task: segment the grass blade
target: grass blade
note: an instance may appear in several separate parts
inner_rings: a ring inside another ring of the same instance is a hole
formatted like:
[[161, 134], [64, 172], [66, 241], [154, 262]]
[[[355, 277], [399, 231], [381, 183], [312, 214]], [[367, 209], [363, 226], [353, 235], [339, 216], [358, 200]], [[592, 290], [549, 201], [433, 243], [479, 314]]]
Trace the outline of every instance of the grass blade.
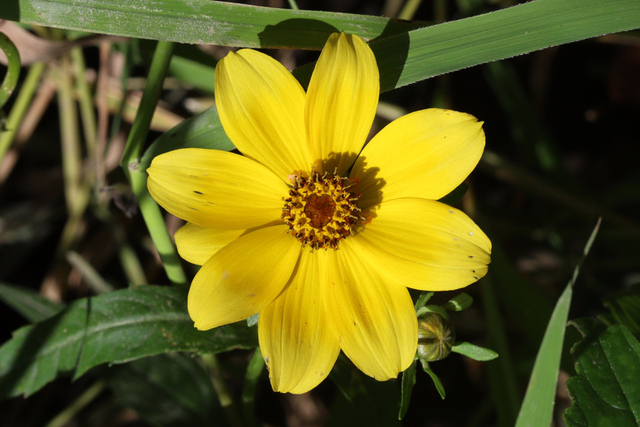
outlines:
[[534, 427], [551, 425], [556, 387], [565, 332], [572, 295], [572, 291], [582, 263], [586, 257], [594, 241], [600, 226], [600, 219], [594, 229], [583, 251], [582, 256], [574, 270], [572, 277], [557, 303], [548, 325], [534, 365], [523, 403], [518, 416], [516, 427]]

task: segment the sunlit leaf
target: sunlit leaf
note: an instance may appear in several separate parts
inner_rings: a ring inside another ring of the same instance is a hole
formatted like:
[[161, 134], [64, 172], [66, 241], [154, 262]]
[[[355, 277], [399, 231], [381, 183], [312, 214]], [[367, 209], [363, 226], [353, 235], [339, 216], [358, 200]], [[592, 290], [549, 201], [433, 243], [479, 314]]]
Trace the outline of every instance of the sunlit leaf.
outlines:
[[243, 322], [218, 328], [205, 332], [197, 331], [187, 313], [185, 289], [153, 286], [145, 286], [135, 289], [126, 289], [75, 301], [61, 313], [36, 325], [22, 328], [16, 331], [13, 338], [0, 347], [0, 398], [21, 395], [30, 395], [62, 373], [70, 373], [74, 371], [77, 378], [94, 366], [104, 363], [121, 363], [152, 355], [178, 351], [213, 353], [239, 348], [251, 348], [257, 345], [256, 333]]
[[517, 418], [516, 427], [539, 426], [551, 425], [552, 420], [555, 395], [566, 326], [573, 289], [581, 266], [589, 252], [598, 232], [600, 225], [600, 219], [591, 234], [583, 250], [582, 255], [575, 268], [571, 279], [559, 299], [548, 323], [547, 328], [535, 361], [523, 403]]

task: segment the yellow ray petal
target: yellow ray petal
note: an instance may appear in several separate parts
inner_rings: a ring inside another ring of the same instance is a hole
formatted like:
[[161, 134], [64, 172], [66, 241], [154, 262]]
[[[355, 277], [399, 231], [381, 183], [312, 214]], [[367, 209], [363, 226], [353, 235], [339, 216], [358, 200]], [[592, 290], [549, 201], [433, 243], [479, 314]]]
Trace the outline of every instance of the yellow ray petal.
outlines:
[[333, 263], [329, 263], [330, 286], [325, 287], [328, 318], [340, 340], [341, 348], [357, 367], [366, 374], [382, 381], [395, 377], [412, 363], [417, 349], [417, 321], [411, 298], [406, 288], [385, 283], [383, 279], [360, 259], [361, 255], [349, 246], [342, 244], [341, 250], [328, 253], [333, 256]]
[[338, 340], [328, 323], [322, 295], [322, 287], [326, 286], [326, 251], [319, 251], [312, 253], [307, 249], [302, 251], [300, 261], [287, 287], [279, 297], [260, 312], [259, 327], [260, 346], [270, 372], [270, 379], [274, 391], [296, 393], [304, 393], [314, 388], [327, 377], [337, 359], [340, 349]]
[[198, 265], [202, 265], [220, 249], [247, 231], [243, 229], [214, 229], [204, 228], [192, 223], [187, 223], [176, 232], [174, 237], [178, 252], [182, 258], [191, 263]]
[[226, 228], [245, 229], [262, 226], [279, 220], [283, 206], [282, 197], [287, 194], [288, 188], [285, 183], [269, 170], [255, 161], [236, 154], [214, 150], [190, 148], [172, 151], [156, 157], [147, 171], [149, 175], [148, 188], [154, 199], [169, 212], [183, 219], [206, 228]]
[[287, 227], [282, 225], [256, 230], [231, 242], [220, 250], [204, 264], [192, 282], [188, 297], [188, 311], [197, 329], [205, 330], [242, 320], [257, 313], [276, 298], [290, 278], [299, 257], [301, 245], [295, 238], [286, 233]]
[[305, 139], [304, 122], [304, 91], [298, 82], [286, 68], [274, 59], [260, 52], [244, 49], [235, 53], [231, 52], [217, 65], [215, 80], [216, 101], [219, 114], [224, 130], [235, 145], [243, 154], [259, 161], [288, 182], [288, 176], [300, 170], [309, 171], [314, 160]]
[[381, 189], [383, 201], [406, 197], [417, 197], [437, 200], [448, 194], [460, 184], [476, 166], [482, 154], [485, 144], [485, 139], [481, 121], [470, 115], [449, 110], [435, 109], [428, 109], [415, 112], [399, 118], [388, 125], [374, 137], [364, 149], [354, 166], [351, 176], [359, 178], [360, 184], [358, 189], [363, 195], [358, 203], [360, 207], [365, 208], [380, 201], [376, 193]]
[[305, 117], [309, 142], [323, 162], [322, 169], [332, 173], [336, 166], [340, 175], [344, 175], [361, 149], [371, 128], [377, 106], [379, 93], [379, 73], [375, 58], [371, 50], [359, 36], [335, 33], [330, 36], [317, 63], [308, 88], [305, 110]]
[[389, 282], [421, 290], [441, 291], [457, 289], [469, 285], [485, 275], [490, 262], [491, 242], [478, 226], [464, 213], [440, 202], [423, 199], [398, 199], [387, 202], [383, 202], [375, 212], [375, 216], [358, 234], [347, 239], [343, 243], [360, 252], [370, 268], [374, 269]]

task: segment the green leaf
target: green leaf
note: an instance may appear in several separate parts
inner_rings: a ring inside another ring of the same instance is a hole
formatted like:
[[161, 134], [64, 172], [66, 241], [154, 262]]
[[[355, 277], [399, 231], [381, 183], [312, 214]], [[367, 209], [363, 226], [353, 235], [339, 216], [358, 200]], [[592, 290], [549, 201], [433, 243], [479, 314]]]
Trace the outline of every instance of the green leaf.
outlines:
[[31, 322], [38, 322], [50, 317], [65, 309], [63, 304], [54, 302], [47, 299], [35, 291], [28, 288], [0, 283], [0, 298], [7, 304]]
[[199, 114], [182, 122], [170, 130], [166, 132], [153, 142], [141, 158], [140, 166], [141, 170], [146, 170], [155, 156], [173, 150], [183, 148], [204, 148], [228, 151], [233, 150], [235, 147], [226, 134], [220, 122], [216, 107], [214, 106]]
[[225, 417], [212, 384], [206, 371], [196, 360], [181, 353], [170, 353], [141, 359], [125, 364], [103, 369], [103, 373], [108, 385], [121, 405], [132, 408], [149, 424], [159, 426], [212, 425], [226, 425]]
[[640, 336], [640, 294], [635, 293], [633, 294], [627, 294], [612, 296], [605, 300], [604, 305], [609, 309], [614, 320], [618, 323], [627, 326], [631, 332], [636, 336]]
[[442, 306], [445, 310], [456, 311], [462, 311], [470, 307], [473, 303], [473, 299], [468, 293], [462, 292], [450, 300], [444, 305]]
[[400, 397], [399, 391], [396, 383], [391, 381], [380, 382], [361, 373], [344, 355], [340, 355], [330, 375], [342, 393], [335, 395], [326, 425], [338, 427], [368, 426], [373, 427], [399, 426], [397, 404]]
[[416, 312], [420, 311], [434, 294], [434, 292], [425, 292], [421, 293], [416, 302], [415, 307]]
[[600, 227], [599, 219], [584, 248], [583, 253], [574, 270], [572, 277], [558, 301], [549, 322], [537, 356], [534, 365], [523, 403], [517, 418], [516, 427], [535, 426], [544, 426], [551, 425], [557, 382], [566, 326], [573, 288], [581, 266], [590, 250]]
[[137, 38], [180, 42], [180, 43], [273, 48], [321, 49], [331, 33], [341, 31], [357, 34], [366, 39], [400, 33], [426, 24], [422, 23], [402, 22], [383, 17], [314, 11], [303, 11], [253, 6], [206, 0], [162, 0], [141, 5], [139, 1], [125, 0], [86, 0], [80, 3], [73, 0], [17, 0], [4, 5], [0, 12], [0, 18], [40, 25]]
[[255, 330], [249, 328], [242, 322], [202, 332], [195, 329], [186, 309], [187, 290], [175, 287], [144, 286], [136, 289], [125, 289], [94, 297], [77, 300], [61, 313], [36, 325], [22, 328], [16, 331], [13, 338], [0, 347], [0, 398], [31, 394], [62, 373], [75, 372], [75, 379], [94, 366], [104, 363], [121, 363], [148, 356], [176, 351], [185, 351], [203, 353], [215, 353], [237, 348], [254, 348], [257, 344]]
[[496, 359], [499, 355], [494, 351], [490, 349], [485, 348], [466, 342], [457, 342], [453, 344], [451, 351], [461, 354], [475, 360], [480, 361], [488, 361]]
[[424, 371], [429, 375], [433, 382], [435, 387], [439, 394], [442, 399], [445, 399], [446, 395], [444, 387], [442, 383], [437, 375], [430, 367], [429, 363], [421, 359], [422, 366]]
[[411, 397], [414, 386], [416, 382], [416, 360], [414, 360], [410, 367], [402, 373], [401, 398], [400, 403], [400, 407], [398, 415], [398, 419], [401, 420], [404, 418], [409, 407]]
[[[449, 72], [562, 44], [640, 27], [640, 4], [635, 0], [539, 0], [481, 15], [424, 28], [413, 29], [425, 23], [403, 23], [379, 17], [322, 12], [275, 9], [203, 0], [164, 0], [142, 7], [136, 1], [106, 0], [86, 0], [81, 3], [74, 0], [18, 0], [0, 9], [0, 18], [48, 26], [132, 37], [189, 43], [261, 48], [320, 49], [331, 32], [341, 31], [356, 34], [366, 39], [378, 39], [371, 43], [380, 69], [382, 90], [386, 91]], [[296, 71], [302, 81], [307, 81], [313, 65]]]
[[623, 427], [640, 425], [640, 388], [638, 384], [638, 374], [640, 370], [640, 343], [623, 324], [607, 327], [593, 319], [582, 319], [571, 322], [584, 337], [572, 349], [577, 375], [568, 380], [567, 385], [573, 404], [563, 415], [568, 427], [599, 426], [610, 426]]

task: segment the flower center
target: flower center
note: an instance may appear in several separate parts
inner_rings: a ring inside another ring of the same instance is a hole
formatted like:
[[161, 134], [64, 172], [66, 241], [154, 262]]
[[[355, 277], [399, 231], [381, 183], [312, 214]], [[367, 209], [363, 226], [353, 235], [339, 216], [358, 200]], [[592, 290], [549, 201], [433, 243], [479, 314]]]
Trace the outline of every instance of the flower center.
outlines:
[[307, 244], [314, 249], [338, 249], [338, 243], [348, 236], [354, 233], [353, 228], [358, 220], [363, 218], [359, 215], [360, 210], [357, 206], [357, 202], [360, 195], [353, 191], [356, 183], [345, 177], [324, 173], [321, 177], [315, 170], [309, 178], [293, 176], [293, 188], [290, 189], [288, 198], [284, 199], [285, 203], [282, 214], [282, 219], [289, 227], [289, 231], [306, 246]]

